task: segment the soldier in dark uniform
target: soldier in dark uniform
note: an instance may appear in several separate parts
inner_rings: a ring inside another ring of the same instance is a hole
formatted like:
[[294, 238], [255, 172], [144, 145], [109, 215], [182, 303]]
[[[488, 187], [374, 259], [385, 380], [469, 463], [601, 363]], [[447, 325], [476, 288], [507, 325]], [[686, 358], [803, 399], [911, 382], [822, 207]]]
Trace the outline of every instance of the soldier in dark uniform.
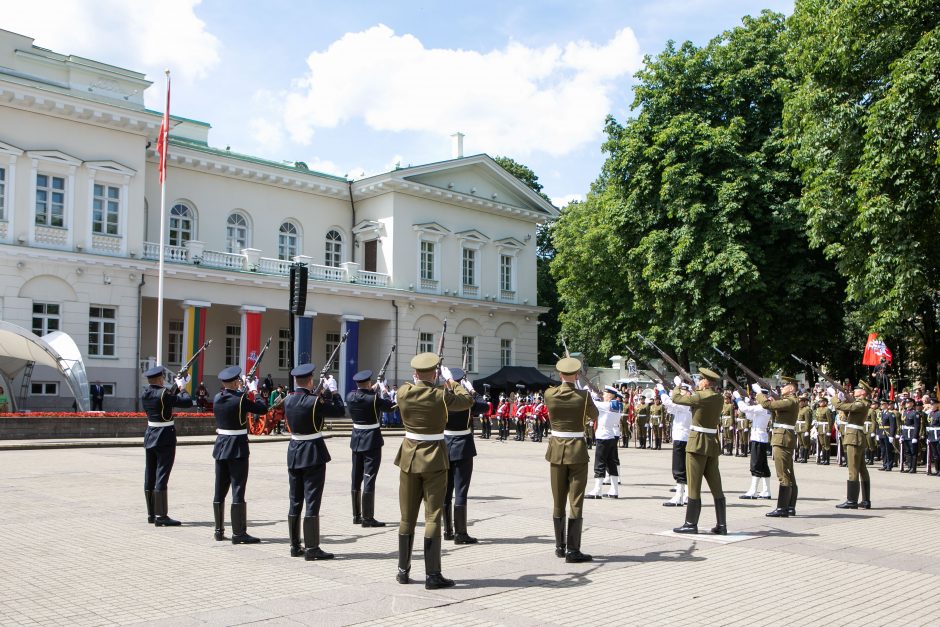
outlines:
[[940, 406], [938, 406], [936, 399], [925, 398], [925, 408], [928, 412], [927, 417], [927, 425], [926, 429], [928, 448], [928, 454], [927, 475], [940, 476]]
[[795, 507], [798, 495], [798, 486], [794, 476], [793, 455], [797, 440], [795, 427], [800, 410], [800, 403], [796, 396], [796, 379], [784, 375], [781, 379], [785, 382], [780, 399], [770, 400], [755, 382], [756, 401], [764, 408], [773, 412], [774, 418], [771, 442], [776, 474], [779, 482], [777, 507], [765, 515], [769, 517], [783, 517], [796, 516]]
[[435, 353], [421, 353], [411, 360], [415, 382], [402, 384], [398, 391], [397, 400], [406, 432], [395, 461], [400, 470], [400, 483], [399, 496], [401, 515], [399, 530], [399, 556], [397, 582], [405, 584], [410, 582], [411, 555], [418, 512], [423, 500], [425, 513], [424, 551], [426, 575], [426, 590], [452, 587], [455, 583], [441, 574], [441, 513], [446, 489], [449, 464], [444, 432], [449, 411], [468, 410], [473, 404], [473, 399], [467, 391], [453, 380], [452, 373], [444, 366], [439, 369], [444, 381], [443, 385], [436, 385], [439, 359]]
[[191, 397], [182, 389], [188, 381], [178, 378], [172, 391], [165, 388], [165, 375], [163, 366], [156, 366], [146, 371], [144, 375], [148, 380], [148, 385], [144, 390], [141, 397], [141, 403], [148, 420], [148, 426], [144, 435], [145, 461], [145, 479], [144, 488], [149, 522], [159, 527], [166, 526], [179, 526], [180, 522], [168, 517], [167, 484], [174, 463], [177, 439], [173, 415], [173, 407], [192, 407]]
[[894, 452], [898, 426], [897, 414], [891, 410], [890, 403], [885, 399], [881, 404], [881, 409], [879, 423], [879, 430], [882, 464], [880, 471], [891, 471], [895, 464]]
[[249, 413], [263, 415], [267, 413], [267, 405], [263, 402], [251, 400], [245, 393], [239, 390], [241, 367], [231, 366], [221, 371], [218, 376], [224, 389], [214, 397], [213, 407], [217, 428], [217, 437], [212, 454], [215, 461], [215, 492], [213, 502], [215, 525], [214, 537], [218, 541], [224, 540], [224, 502], [231, 486], [232, 493], [231, 518], [232, 519], [232, 544], [252, 544], [261, 540], [247, 534], [247, 510], [245, 495], [249, 466], [249, 446], [247, 432]]
[[[488, 411], [487, 403], [475, 400], [470, 408], [457, 411], [449, 411], [444, 433], [449, 463], [443, 513], [444, 523], [444, 540], [452, 540], [457, 544], [476, 544], [478, 540], [467, 533], [467, 497], [473, 470], [473, 459], [477, 454], [472, 433], [472, 417]], [[465, 372], [459, 368], [451, 368], [451, 375], [471, 396], [475, 396], [475, 392], [466, 378]]]
[[796, 433], [799, 446], [798, 449], [796, 462], [807, 464], [810, 444], [809, 430], [813, 421], [813, 412], [809, 405], [809, 396], [805, 394], [799, 395], [799, 411], [797, 416], [796, 429]]
[[701, 488], [702, 478], [706, 480], [715, 502], [717, 525], [711, 529], [712, 534], [727, 535], [726, 510], [726, 499], [723, 492], [718, 464], [721, 446], [717, 436], [720, 417], [724, 398], [712, 388], [720, 381], [720, 376], [712, 370], [705, 368], [699, 368], [699, 372], [702, 376], [698, 383], [696, 392], [690, 396], [683, 396], [680, 385], [681, 381], [677, 381], [671, 395], [672, 401], [677, 404], [692, 407], [692, 419], [691, 430], [686, 448], [686, 461], [689, 496], [684, 524], [672, 531], [679, 533], [698, 534], [697, 525], [701, 511]]
[[357, 388], [349, 392], [346, 399], [346, 404], [353, 422], [353, 429], [350, 439], [350, 446], [352, 453], [352, 487], [351, 491], [353, 520], [353, 524], [360, 524], [364, 527], [384, 527], [386, 523], [377, 521], [374, 516], [376, 478], [381, 462], [381, 455], [384, 441], [380, 427], [380, 413], [394, 411], [395, 403], [379, 392], [384, 392], [383, 384], [372, 385], [372, 370], [363, 370], [352, 376]]
[[[585, 426], [597, 419], [599, 412], [588, 392], [575, 387], [582, 365], [579, 360], [568, 357], [557, 362], [556, 369], [560, 373], [561, 385], [547, 389], [544, 396], [552, 429], [545, 457], [550, 464], [551, 487], [553, 496], [553, 517], [556, 545], [555, 555], [564, 558], [568, 564], [590, 561], [592, 557], [580, 551], [583, 524], [582, 511], [587, 479], [588, 465], [590, 461], [583, 435]], [[565, 528], [566, 499], [569, 505], [569, 517], [567, 523], [567, 535]]]
[[916, 474], [918, 447], [917, 445], [920, 432], [921, 420], [920, 412], [916, 410], [914, 398], [908, 398], [905, 403], [905, 409], [901, 423], [901, 432], [902, 452], [907, 462], [907, 467], [899, 472]]
[[[860, 381], [853, 391], [854, 401], [839, 402], [835, 397], [832, 401], [833, 408], [845, 413], [845, 433], [843, 438], [849, 474], [846, 501], [835, 507], [842, 509], [870, 509], [870, 480], [867, 466], [864, 462], [864, 452], [868, 444], [868, 437], [864, 430], [864, 424], [868, 411], [867, 393], [871, 390], [867, 383]], [[861, 501], [858, 499], [861, 492]]]
[[[303, 555], [306, 561], [333, 559], [333, 554], [322, 551], [319, 547], [320, 532], [319, 513], [325, 479], [326, 465], [331, 459], [322, 435], [324, 417], [341, 417], [345, 415], [345, 409], [340, 399], [324, 385], [313, 387], [314, 364], [297, 365], [290, 373], [295, 379], [295, 391], [286, 397], [284, 404], [285, 417], [291, 433], [291, 440], [287, 452], [287, 464], [289, 476], [289, 505], [288, 520], [291, 556]], [[304, 551], [300, 547], [300, 514], [305, 500], [306, 510], [303, 520]]]

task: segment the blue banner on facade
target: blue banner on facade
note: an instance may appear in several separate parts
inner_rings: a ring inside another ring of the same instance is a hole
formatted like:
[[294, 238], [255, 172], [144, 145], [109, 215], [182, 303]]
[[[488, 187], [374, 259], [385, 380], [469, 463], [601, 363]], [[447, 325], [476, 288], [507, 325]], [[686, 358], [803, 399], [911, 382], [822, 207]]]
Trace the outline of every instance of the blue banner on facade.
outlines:
[[296, 364], [300, 364], [313, 362], [319, 369], [324, 364], [316, 363], [312, 358], [313, 336], [313, 317], [295, 317], [295, 348]]
[[345, 354], [346, 360], [344, 374], [345, 389], [344, 398], [356, 385], [352, 378], [359, 369], [358, 365], [359, 321], [345, 320], [345, 328], [348, 333], [345, 348]]

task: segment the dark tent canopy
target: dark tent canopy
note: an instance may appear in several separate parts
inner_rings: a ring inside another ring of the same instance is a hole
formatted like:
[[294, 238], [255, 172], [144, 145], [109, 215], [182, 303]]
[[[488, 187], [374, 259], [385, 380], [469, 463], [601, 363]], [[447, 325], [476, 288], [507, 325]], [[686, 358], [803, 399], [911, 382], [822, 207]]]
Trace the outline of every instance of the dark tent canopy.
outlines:
[[515, 391], [517, 384], [525, 385], [528, 390], [543, 390], [548, 387], [558, 385], [560, 382], [547, 377], [534, 367], [514, 366], [505, 366], [496, 372], [484, 378], [472, 381], [477, 392], [482, 392], [484, 384], [489, 385], [493, 390]]

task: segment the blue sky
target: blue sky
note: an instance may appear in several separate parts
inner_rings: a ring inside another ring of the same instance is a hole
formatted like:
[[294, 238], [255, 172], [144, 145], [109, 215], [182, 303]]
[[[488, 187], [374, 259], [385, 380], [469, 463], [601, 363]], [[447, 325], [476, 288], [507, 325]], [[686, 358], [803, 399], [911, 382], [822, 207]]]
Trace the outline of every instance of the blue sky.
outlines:
[[147, 93], [147, 105], [162, 110], [163, 67], [173, 71], [172, 113], [212, 123], [210, 144], [276, 160], [299, 160], [328, 173], [356, 177], [402, 166], [451, 158], [451, 133], [465, 132], [465, 154], [507, 155], [532, 167], [557, 205], [584, 195], [602, 167], [603, 118], [609, 113], [622, 120], [629, 115], [633, 75], [645, 55], [656, 55], [669, 39], [701, 44], [764, 8], [790, 14], [794, 0], [664, 0], [500, 2], [485, 0], [474, 2], [369, 2], [177, 0], [34, 0], [5, 12], [0, 27], [33, 37], [36, 45], [145, 72], [155, 85]]

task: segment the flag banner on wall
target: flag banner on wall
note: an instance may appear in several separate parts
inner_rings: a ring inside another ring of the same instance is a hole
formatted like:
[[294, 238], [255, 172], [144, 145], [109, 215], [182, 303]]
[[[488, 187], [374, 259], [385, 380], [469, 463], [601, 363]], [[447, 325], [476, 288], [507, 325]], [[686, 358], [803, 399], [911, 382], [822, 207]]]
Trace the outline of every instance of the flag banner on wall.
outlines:
[[166, 177], [166, 167], [168, 143], [170, 101], [170, 81], [169, 72], [167, 72], [166, 104], [162, 122], [159, 132], [157, 142], [157, 150], [159, 161], [158, 167], [159, 169], [159, 180], [162, 184]]

